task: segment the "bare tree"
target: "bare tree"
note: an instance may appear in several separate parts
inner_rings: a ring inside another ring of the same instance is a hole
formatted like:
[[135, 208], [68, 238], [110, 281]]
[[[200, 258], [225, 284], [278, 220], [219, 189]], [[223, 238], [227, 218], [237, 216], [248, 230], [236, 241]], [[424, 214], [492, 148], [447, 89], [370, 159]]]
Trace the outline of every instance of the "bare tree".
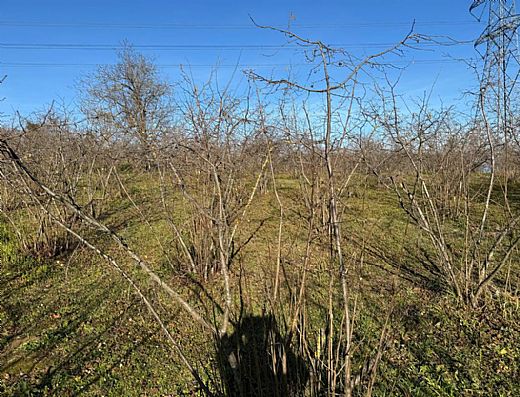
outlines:
[[[357, 314], [357, 297], [355, 291], [355, 285], [347, 259], [349, 255], [345, 251], [345, 237], [341, 217], [344, 210], [341, 202], [342, 195], [359, 163], [354, 162], [351, 168], [340, 173], [338, 169], [351, 129], [355, 123], [353, 114], [358, 98], [357, 92], [363, 75], [368, 67], [377, 68], [382, 64], [377, 60], [384, 56], [398, 52], [413, 36], [412, 31], [395, 45], [381, 52], [363, 57], [359, 59], [341, 49], [331, 47], [319, 40], [314, 40], [302, 37], [289, 30], [257, 25], [259, 28], [272, 30], [283, 34], [289, 42], [298, 44], [303, 50], [306, 58], [312, 68], [310, 75], [319, 76], [311, 82], [303, 83], [291, 78], [268, 78], [251, 71], [248, 76], [253, 80], [275, 88], [311, 95], [321, 96], [324, 106], [318, 117], [311, 114], [304, 103], [303, 110], [308, 128], [307, 140], [312, 158], [318, 160], [319, 167], [316, 171], [324, 176], [321, 182], [315, 173], [310, 179], [304, 177], [306, 188], [310, 193], [308, 206], [309, 232], [305, 257], [304, 276], [306, 271], [312, 237], [312, 233], [317, 198], [323, 198], [322, 219], [327, 235], [329, 291], [326, 344], [323, 349], [323, 357], [315, 357], [315, 366], [328, 375], [323, 381], [327, 395], [335, 395], [339, 392], [346, 396], [351, 396], [355, 387], [360, 384], [366, 373], [353, 374], [354, 325]], [[302, 275], [298, 302], [296, 306], [292, 328], [302, 309], [301, 305], [307, 279]], [[335, 280], [339, 280], [342, 299], [339, 312], [336, 313], [336, 299]], [[375, 371], [374, 360], [366, 366], [371, 372]], [[335, 317], [339, 314], [341, 324], [335, 324]], [[316, 192], [321, 183], [322, 195]], [[315, 392], [322, 386], [318, 380]]]
[[161, 135], [170, 126], [173, 110], [170, 99], [172, 92], [171, 86], [160, 77], [157, 67], [151, 60], [133, 50], [131, 46], [125, 44], [124, 48], [118, 53], [118, 62], [114, 65], [101, 66], [94, 74], [86, 77], [80, 82], [79, 88], [81, 95], [81, 108], [94, 127], [98, 127], [99, 133], [108, 141], [122, 141], [131, 147], [137, 146], [139, 155], [145, 162], [148, 169], [153, 163], [154, 147]]
[[[377, 165], [370, 159], [366, 149], [362, 151], [369, 168], [396, 194], [400, 207], [410, 221], [426, 239], [420, 242], [421, 247], [415, 247], [415, 256], [420, 257], [427, 252], [433, 252], [429, 259], [418, 263], [428, 263], [430, 276], [444, 289], [449, 290], [462, 302], [475, 307], [481, 303], [482, 295], [510, 260], [520, 240], [515, 230], [520, 219], [520, 215], [509, 207], [507, 194], [496, 196], [497, 163], [499, 134], [489, 120], [485, 109], [486, 89], [480, 90], [477, 106], [479, 114], [476, 118], [464, 123], [461, 115], [454, 116], [450, 109], [435, 111], [428, 106], [429, 95], [416, 103], [417, 107], [403, 106], [410, 110], [409, 114], [402, 111], [399, 105], [394, 83], [389, 84], [388, 89], [378, 91], [381, 96], [379, 102], [368, 111], [372, 119], [373, 128], [383, 139], [393, 144], [387, 156]], [[401, 167], [383, 175], [381, 163], [397, 159]]]

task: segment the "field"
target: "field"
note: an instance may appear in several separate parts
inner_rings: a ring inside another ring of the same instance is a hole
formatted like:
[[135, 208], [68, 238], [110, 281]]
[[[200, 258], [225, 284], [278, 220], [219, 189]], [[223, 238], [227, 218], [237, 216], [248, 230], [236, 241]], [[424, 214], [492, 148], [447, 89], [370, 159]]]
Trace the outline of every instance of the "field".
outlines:
[[[427, 254], [415, 255], [421, 237], [412, 227], [406, 228], [407, 218], [400, 210], [393, 194], [369, 178], [358, 177], [351, 185], [343, 200], [345, 205], [343, 223], [346, 255], [358, 255], [363, 244], [365, 256], [351, 272], [359, 279], [355, 288], [363, 292], [357, 304], [355, 369], [377, 348], [382, 328], [386, 329], [381, 359], [373, 391], [376, 396], [478, 396], [511, 396], [520, 394], [520, 310], [518, 302], [518, 255], [514, 259], [511, 269], [501, 275], [498, 282], [516, 286], [506, 295], [487, 300], [478, 310], [469, 310], [435, 283], [426, 263]], [[0, 394], [7, 396], [71, 396], [75, 395], [110, 396], [158, 396], [197, 395], [198, 388], [140, 299], [121, 276], [84, 245], [76, 243], [51, 258], [40, 258], [23, 254], [9, 225], [4, 221], [0, 230]], [[173, 244], [164, 219], [153, 210], [160, 205], [159, 188], [156, 176], [126, 174], [125, 181], [129, 195], [110, 201], [99, 218], [116, 231], [194, 306], [211, 316], [213, 298], [221, 304], [222, 284], [220, 275], [212, 275], [205, 283], [174, 265], [167, 265], [166, 258]], [[275, 268], [279, 209], [272, 188], [256, 196], [247, 218], [248, 227], [241, 230], [242, 236], [254, 235], [230, 273], [233, 290], [240, 289], [240, 317], [252, 320], [251, 339], [258, 332], [270, 309], [267, 301]], [[218, 350], [214, 340], [171, 300], [160, 293], [157, 287], [144, 280], [146, 293], [160, 309], [167, 327], [202, 375], [208, 378], [218, 377]], [[282, 245], [284, 292], [293, 295], [301, 279], [301, 267], [297, 260], [305, 248], [298, 179], [280, 175], [276, 180], [280, 197], [286, 212]], [[315, 258], [308, 270], [306, 319], [310, 323], [308, 339], [318, 344], [322, 312], [327, 306], [326, 260], [320, 260], [320, 248], [316, 248]], [[113, 243], [95, 235], [96, 243], [124, 263], [124, 256]], [[188, 209], [178, 205], [174, 217], [182, 223]], [[278, 311], [286, 314], [290, 311], [288, 303]], [[385, 258], [376, 255], [384, 250]], [[288, 331], [279, 325], [282, 333]]]
[[[520, 120], [517, 115], [519, 59], [512, 35], [520, 25], [512, 3], [475, 0], [470, 8], [489, 15], [489, 23], [473, 46], [486, 49], [476, 59], [462, 58], [468, 87], [455, 99], [455, 67], [436, 80], [444, 91], [437, 93], [418, 78], [400, 84], [408, 67], [432, 65], [429, 59], [407, 60], [411, 52], [437, 52], [444, 62], [456, 60], [443, 52], [449, 48], [472, 48], [472, 38], [459, 42], [443, 34], [430, 36], [410, 30], [392, 44], [349, 51], [289, 30], [292, 25], [260, 25], [249, 15], [252, 28], [283, 40], [284, 45], [246, 45], [246, 49], [272, 52], [291, 50], [290, 63], [284, 71], [225, 64], [203, 74], [179, 64], [177, 77], [163, 74], [163, 67], [125, 41], [117, 47], [116, 63], [101, 64], [78, 81], [74, 100], [55, 102], [41, 111], [24, 116], [16, 111], [10, 123], [0, 113], [0, 396], [167, 396], [238, 397], [520, 396]], [[111, 45], [29, 45], [0, 43], [2, 49], [108, 51]], [[233, 49], [235, 36], [224, 46], [194, 45], [137, 46], [143, 51]], [[75, 24], [41, 24], [48, 29], [74, 28]], [[83, 28], [98, 29], [109, 24], [85, 24]]]

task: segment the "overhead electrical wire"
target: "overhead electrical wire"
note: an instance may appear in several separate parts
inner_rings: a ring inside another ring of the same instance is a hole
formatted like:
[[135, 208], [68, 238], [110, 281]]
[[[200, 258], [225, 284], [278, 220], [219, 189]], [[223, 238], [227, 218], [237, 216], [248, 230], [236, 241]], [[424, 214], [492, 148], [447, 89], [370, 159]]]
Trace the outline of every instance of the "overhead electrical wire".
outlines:
[[[31, 27], [54, 28], [97, 28], [120, 29], [167, 29], [198, 30], [224, 30], [259, 29], [253, 24], [200, 24], [178, 23], [165, 24], [163, 23], [117, 23], [109, 22], [105, 23], [101, 22], [56, 22], [34, 21], [12, 21], [0, 20], [0, 26], [11, 27]], [[363, 22], [328, 24], [305, 24], [291, 23], [290, 27], [294, 29], [340, 29], [352, 27], [353, 28], [371, 28], [404, 27], [411, 26], [415, 22], [411, 21], [402, 21], [400, 22]], [[437, 21], [415, 21], [416, 26], [455, 26], [475, 24], [475, 20], [468, 20], [454, 21], [441, 20]], [[271, 26], [279, 28], [286, 28], [289, 26], [280, 24]]]
[[[282, 63], [260, 64], [200, 64], [178, 63], [172, 63], [170, 64], [156, 64], [157, 67], [162, 68], [179, 68], [183, 67], [188, 68], [241, 68], [280, 67], [309, 66], [307, 63]], [[110, 66], [114, 64], [94, 63], [57, 63], [35, 62], [0, 62], [0, 67], [93, 67]], [[407, 60], [397, 60], [392, 63], [407, 64], [431, 64], [454, 63], [474, 60], [471, 58], [462, 58], [458, 59], [429, 59]]]
[[[143, 50], [161, 50], [165, 51], [172, 50], [271, 50], [303, 49], [307, 48], [300, 45], [290, 44], [131, 44], [132, 48]], [[120, 44], [82, 43], [6, 43], [0, 42], [0, 48], [8, 50], [112, 50], [122, 49], [124, 46]], [[367, 43], [334, 43], [329, 45], [336, 48], [348, 48], [391, 47], [396, 43], [369, 42]], [[459, 42], [451, 41], [445, 42], [432, 42], [414, 43], [414, 46], [438, 46], [471, 45], [472, 41], [461, 41]]]
[[[168, 24], [158, 24], [144, 23], [140, 24], [124, 23], [68, 22], [21, 21], [0, 21], [0, 27], [31, 27], [54, 28], [108, 28], [155, 29], [258, 29], [253, 25], [240, 25]], [[132, 44], [132, 48], [144, 51], [148, 50], [159, 51], [197, 51], [230, 50], [250, 51], [257, 50], [270, 51], [291, 50], [301, 50], [306, 48], [293, 43], [285, 44]], [[112, 51], [121, 49], [125, 46], [121, 44], [87, 43], [17, 43], [0, 42], [0, 50], [32, 50], [53, 51], [70, 50], [93, 51]], [[319, 29], [326, 28], [410, 26], [411, 22], [359, 22], [355, 23], [327, 24], [291, 24], [291, 28]], [[211, 64], [158, 64], [157, 66], [163, 68], [178, 68], [182, 67], [199, 68], [233, 68], [237, 67], [244, 68], [303, 66], [308, 64], [271, 63], [242, 65], [230, 64], [225, 65]], [[18, 68], [29, 67], [97, 67], [108, 64], [98, 63], [36, 62], [0, 62], [0, 67]], [[367, 43], [346, 43], [330, 44], [330, 47], [355, 49], [378, 48], [386, 48], [395, 45], [395, 43], [371, 42]], [[475, 20], [470, 21], [432, 21], [416, 22], [416, 25], [427, 26], [438, 26], [475, 24]], [[457, 59], [442, 59], [396, 60], [397, 63], [412, 64], [431, 64], [456, 62]], [[473, 41], [424, 42], [413, 45], [428, 47], [447, 45], [470, 45]]]

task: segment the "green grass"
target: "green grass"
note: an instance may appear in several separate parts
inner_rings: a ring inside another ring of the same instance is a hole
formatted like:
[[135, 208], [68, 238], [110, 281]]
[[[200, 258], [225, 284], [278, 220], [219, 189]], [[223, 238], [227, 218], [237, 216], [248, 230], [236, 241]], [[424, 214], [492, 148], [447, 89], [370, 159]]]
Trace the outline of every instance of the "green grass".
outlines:
[[[36, 259], [22, 252], [6, 223], [0, 224], [0, 396], [169, 396], [196, 395], [196, 386], [141, 302], [118, 273], [84, 247], [78, 247], [55, 258]], [[381, 314], [393, 309], [386, 347], [373, 394], [377, 396], [520, 396], [520, 310], [514, 298], [498, 297], [476, 312], [459, 306], [453, 297], [420, 281], [432, 277], [423, 267], [418, 256], [406, 251], [424, 243], [400, 210], [392, 193], [376, 186], [365, 187], [357, 182], [351, 196], [344, 198], [345, 247], [355, 258], [361, 243], [385, 251], [396, 265], [389, 266], [376, 258], [368, 258], [359, 269], [361, 279], [357, 288], [363, 292], [355, 339], [361, 342], [356, 363], [377, 344], [383, 320]], [[174, 238], [159, 210], [158, 181], [137, 178], [129, 183], [129, 191], [143, 212], [146, 223], [126, 197], [113, 199], [102, 216], [103, 221], [127, 239], [131, 246], [151, 263], [152, 267], [202, 311], [211, 316], [211, 305], [200, 288], [193, 288], [181, 270], [169, 265], [164, 253], [174, 256]], [[277, 203], [272, 192], [256, 198], [238, 237], [244, 240], [264, 221], [252, 241], [238, 257], [231, 276], [236, 290], [241, 283], [247, 310], [252, 314], [261, 314], [266, 306], [264, 297], [275, 262], [278, 215]], [[121, 262], [130, 274], [141, 281], [145, 292], [160, 309], [168, 327], [188, 356], [207, 377], [213, 376], [215, 359], [212, 342], [176, 305], [160, 293], [134, 270], [130, 261], [109, 241], [91, 232], [90, 238]], [[284, 176], [278, 182], [285, 208], [283, 254], [287, 282], [294, 287], [300, 278], [298, 260], [304, 253], [306, 234], [297, 181]], [[324, 242], [316, 240], [309, 280], [309, 321], [315, 323], [317, 333], [324, 314], [323, 308], [327, 285], [322, 269], [326, 267]], [[212, 296], [222, 298], [222, 281], [217, 277], [204, 286]], [[175, 218], [181, 225], [188, 219], [189, 207], [177, 199]]]
[[[145, 392], [150, 395], [177, 395], [179, 390], [186, 387], [185, 382], [189, 375], [175, 360], [155, 325], [142, 305], [117, 274], [109, 270], [88, 252], [81, 252], [71, 264], [62, 260], [39, 262], [10, 254], [7, 262], [3, 256], [0, 272], [0, 372], [0, 395], [11, 396], [65, 396], [80, 395], [141, 396]], [[11, 252], [3, 238], [2, 253]], [[176, 316], [170, 315], [168, 319], [173, 322]]]

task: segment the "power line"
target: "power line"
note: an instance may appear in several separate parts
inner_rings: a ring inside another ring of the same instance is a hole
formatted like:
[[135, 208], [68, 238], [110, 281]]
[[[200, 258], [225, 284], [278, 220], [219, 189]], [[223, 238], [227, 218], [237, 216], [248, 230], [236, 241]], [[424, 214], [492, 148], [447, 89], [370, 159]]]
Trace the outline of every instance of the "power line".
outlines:
[[[141, 49], [166, 50], [184, 50], [191, 49], [195, 50], [218, 49], [287, 49], [302, 48], [292, 45], [249, 44], [231, 45], [223, 44], [214, 45], [208, 44], [185, 44], [173, 45], [149, 44], [133, 45], [132, 43], [132, 48]], [[119, 44], [99, 44], [77, 43], [0, 43], [0, 48], [7, 49], [28, 49], [35, 50], [39, 49], [46, 50], [50, 49], [63, 50], [116, 50], [125, 47]]]
[[[178, 30], [227, 30], [258, 29], [257, 27], [251, 24], [223, 24], [219, 25], [201, 24], [164, 24], [148, 23], [140, 24], [118, 23], [78, 22], [55, 22], [33, 21], [5, 21], [0, 21], [0, 26], [9, 27], [30, 27], [53, 28], [97, 28], [102, 29], [106, 28], [113, 29], [154, 29], [167, 30], [171, 29]], [[325, 29], [362, 28], [408, 27], [412, 25], [413, 21], [403, 21], [401, 22], [366, 22], [331, 24], [290, 24], [293, 29]], [[416, 21], [415, 26], [455, 26], [475, 24], [474, 20], [449, 21], [444, 20], [436, 21]], [[273, 27], [282, 28], [287, 28], [283, 25], [272, 25]]]
[[[155, 66], [162, 68], [236, 68], [282, 67], [299, 66], [309, 66], [309, 63], [282, 63], [260, 64], [184, 64], [178, 63], [180, 64], [158, 64]], [[32, 62], [0, 62], [0, 67], [82, 67], [91, 67], [110, 66], [114, 64], [92, 63], [54, 63]], [[391, 63], [406, 64], [431, 64], [456, 63], [473, 60], [473, 58], [465, 58], [451, 59], [430, 59], [408, 60], [397, 60]]]
[[[137, 45], [132, 45], [132, 48], [143, 50], [159, 50], [163, 51], [188, 50], [273, 50], [302, 49], [306, 48], [299, 45], [289, 44], [187, 44], [139, 44]], [[79, 43], [0, 43], [0, 48], [7, 50], [85, 50], [89, 51], [98, 50], [108, 50], [112, 51], [124, 48], [124, 46], [119, 44]], [[370, 42], [367, 43], [342, 43], [330, 44], [331, 47], [344, 48], [391, 47], [396, 43]], [[454, 42], [450, 41], [448, 42], [426, 42], [415, 44], [413, 46], [440, 46], [469, 45], [473, 43], [469, 41]]]

